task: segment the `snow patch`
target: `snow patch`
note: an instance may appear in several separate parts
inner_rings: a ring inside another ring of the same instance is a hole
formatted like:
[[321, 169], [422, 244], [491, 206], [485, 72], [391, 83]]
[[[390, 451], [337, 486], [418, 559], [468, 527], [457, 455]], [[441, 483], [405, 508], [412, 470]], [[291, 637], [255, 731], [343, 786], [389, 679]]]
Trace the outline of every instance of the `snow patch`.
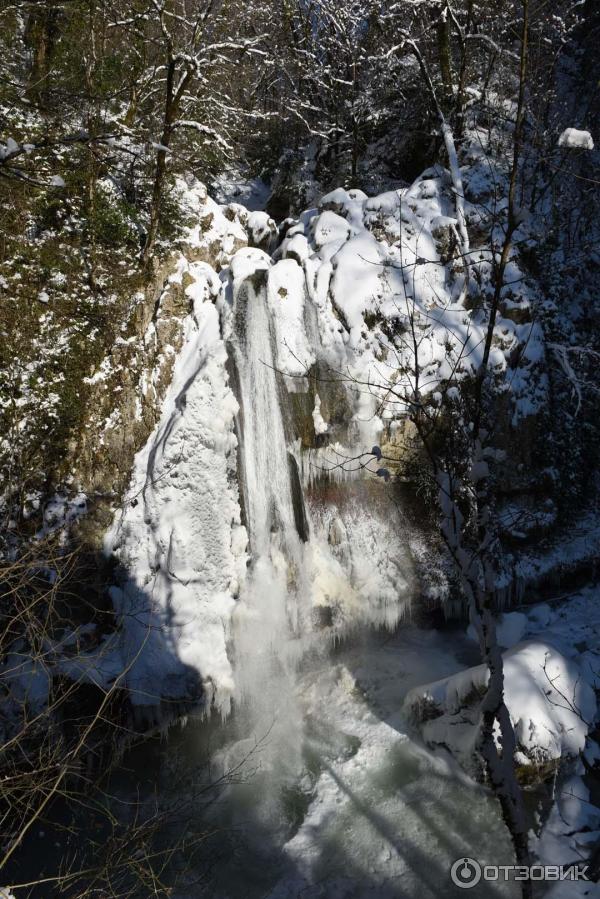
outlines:
[[573, 149], [594, 150], [594, 141], [589, 131], [576, 129], [572, 127], [568, 127], [560, 135], [558, 141], [558, 146]]

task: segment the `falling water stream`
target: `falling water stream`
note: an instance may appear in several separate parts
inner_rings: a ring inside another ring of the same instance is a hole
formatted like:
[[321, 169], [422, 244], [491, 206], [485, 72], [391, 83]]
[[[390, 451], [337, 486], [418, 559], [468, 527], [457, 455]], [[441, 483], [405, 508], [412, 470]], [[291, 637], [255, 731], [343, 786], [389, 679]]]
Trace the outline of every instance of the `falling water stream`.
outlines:
[[233, 296], [233, 333], [230, 347], [237, 372], [240, 411], [237, 422], [243, 502], [253, 560], [232, 622], [237, 714], [243, 725], [241, 738], [223, 752], [224, 769], [234, 768], [260, 743], [263, 801], [258, 813], [262, 828], [269, 831], [280, 813], [279, 798], [287, 780], [301, 767], [302, 717], [297, 698], [296, 674], [309, 634], [309, 597], [303, 561], [304, 546], [298, 531], [290, 473], [293, 462], [288, 454], [279, 388], [274, 359], [274, 343], [267, 303], [265, 269], [235, 285]]

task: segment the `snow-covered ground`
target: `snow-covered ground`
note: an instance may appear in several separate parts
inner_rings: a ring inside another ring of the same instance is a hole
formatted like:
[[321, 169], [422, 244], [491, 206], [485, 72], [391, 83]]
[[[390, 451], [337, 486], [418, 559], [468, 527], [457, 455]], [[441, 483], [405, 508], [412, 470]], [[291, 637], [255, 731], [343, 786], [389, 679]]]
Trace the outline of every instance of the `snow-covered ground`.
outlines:
[[[464, 777], [445, 752], [431, 753], [413, 739], [401, 713], [402, 699], [409, 685], [429, 672], [455, 670], [460, 642], [446, 641], [442, 635], [407, 627], [390, 640], [380, 637], [341, 653], [340, 659], [307, 676], [302, 685], [307, 714], [307, 749], [315, 753], [322, 766], [312, 786], [311, 803], [299, 830], [282, 848], [285, 872], [269, 895], [270, 899], [370, 897], [381, 899], [418, 896], [431, 897], [461, 895], [450, 881], [450, 865], [462, 855], [473, 855], [491, 863], [510, 858], [510, 845], [494, 804], [481, 788]], [[496, 896], [516, 896], [513, 886], [499, 887]]]

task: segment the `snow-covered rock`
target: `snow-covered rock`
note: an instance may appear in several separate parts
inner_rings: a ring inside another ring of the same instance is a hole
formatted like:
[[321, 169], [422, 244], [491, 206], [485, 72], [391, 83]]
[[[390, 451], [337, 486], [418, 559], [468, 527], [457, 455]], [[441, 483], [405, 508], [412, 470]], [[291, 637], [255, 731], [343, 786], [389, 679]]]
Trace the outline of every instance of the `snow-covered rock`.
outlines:
[[190, 187], [180, 180], [177, 185], [182, 196], [185, 207], [189, 215], [195, 217], [196, 221], [188, 230], [181, 243], [184, 254], [189, 261], [200, 261], [209, 263], [213, 268], [219, 270], [228, 263], [235, 252], [248, 244], [248, 211], [239, 204], [232, 203], [221, 207], [207, 195], [206, 187], [200, 182], [194, 182]]
[[268, 271], [272, 264], [270, 256], [262, 250], [254, 247], [248, 247], [235, 253], [230, 262], [230, 274], [233, 282], [240, 282], [249, 277]]
[[557, 864], [568, 865], [576, 860], [585, 859], [594, 845], [600, 841], [600, 809], [591, 800], [590, 791], [579, 774], [573, 774], [562, 781], [555, 803], [539, 837], [535, 842], [535, 853], [543, 864]]
[[558, 142], [558, 146], [573, 149], [594, 150], [594, 143], [592, 137], [589, 131], [576, 129], [572, 127], [568, 127], [560, 134]]
[[226, 649], [229, 621], [245, 566], [245, 539], [241, 539], [240, 511], [234, 479], [236, 438], [232, 429], [238, 405], [228, 384], [225, 366], [227, 355], [220, 333], [218, 308], [221, 284], [215, 272], [206, 263], [193, 263], [188, 269], [193, 280], [185, 290], [194, 307], [186, 325], [185, 342], [178, 357], [160, 421], [144, 448], [137, 454], [129, 491], [106, 539], [106, 550], [120, 561], [124, 575], [119, 586], [112, 589], [112, 598], [120, 620], [123, 678], [135, 706], [157, 707], [164, 700], [213, 704], [226, 715], [233, 687], [231, 665]]
[[343, 243], [347, 240], [350, 234], [350, 227], [345, 218], [332, 211], [326, 210], [312, 220], [312, 232], [314, 241], [317, 248], [321, 247], [325, 244], [331, 241], [339, 241]]
[[286, 258], [277, 262], [269, 269], [267, 287], [267, 299], [274, 322], [276, 359], [277, 367], [282, 373], [296, 377], [305, 375], [316, 359], [314, 347], [308, 337], [305, 322], [305, 309], [307, 298], [304, 271], [293, 258]]
[[[550, 643], [540, 638], [519, 644], [504, 654], [505, 699], [517, 740], [516, 763], [521, 766], [540, 766], [566, 758], [576, 758], [584, 749], [587, 734], [596, 713], [596, 701], [593, 689], [583, 677], [581, 668], [574, 660], [566, 657]], [[477, 768], [474, 759], [477, 748], [480, 700], [485, 692], [489, 676], [487, 666], [479, 665], [446, 679], [412, 690], [406, 697], [405, 710], [416, 724], [428, 746], [446, 746], [469, 769]]]
[[249, 236], [249, 243], [253, 246], [261, 248], [266, 250], [277, 233], [277, 227], [275, 222], [266, 212], [260, 211], [253, 211], [248, 215], [247, 224], [247, 228]]
[[290, 258], [295, 259], [301, 265], [310, 254], [310, 250], [307, 238], [303, 233], [296, 233], [286, 237], [281, 246], [280, 251], [280, 255], [284, 258]]

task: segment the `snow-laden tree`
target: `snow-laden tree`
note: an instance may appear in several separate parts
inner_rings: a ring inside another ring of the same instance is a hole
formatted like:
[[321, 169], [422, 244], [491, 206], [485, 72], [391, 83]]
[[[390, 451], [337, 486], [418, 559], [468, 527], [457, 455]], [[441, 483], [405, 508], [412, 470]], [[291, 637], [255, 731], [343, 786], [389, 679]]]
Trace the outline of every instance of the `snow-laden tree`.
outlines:
[[148, 226], [142, 254], [145, 264], [151, 260], [159, 229], [165, 185], [170, 158], [176, 159], [176, 166], [197, 171], [204, 178], [235, 152], [233, 141], [245, 112], [240, 105], [240, 92], [234, 88], [238, 78], [243, 81], [248, 59], [264, 62], [267, 54], [263, 48], [264, 36], [255, 27], [255, 9], [235, 3], [198, 2], [194, 0], [138, 0], [131, 4], [113, 3], [111, 27], [122, 32], [121, 40], [133, 49], [136, 77], [130, 86], [130, 95], [121, 125], [131, 131], [133, 141], [146, 138], [145, 144], [154, 154]]

